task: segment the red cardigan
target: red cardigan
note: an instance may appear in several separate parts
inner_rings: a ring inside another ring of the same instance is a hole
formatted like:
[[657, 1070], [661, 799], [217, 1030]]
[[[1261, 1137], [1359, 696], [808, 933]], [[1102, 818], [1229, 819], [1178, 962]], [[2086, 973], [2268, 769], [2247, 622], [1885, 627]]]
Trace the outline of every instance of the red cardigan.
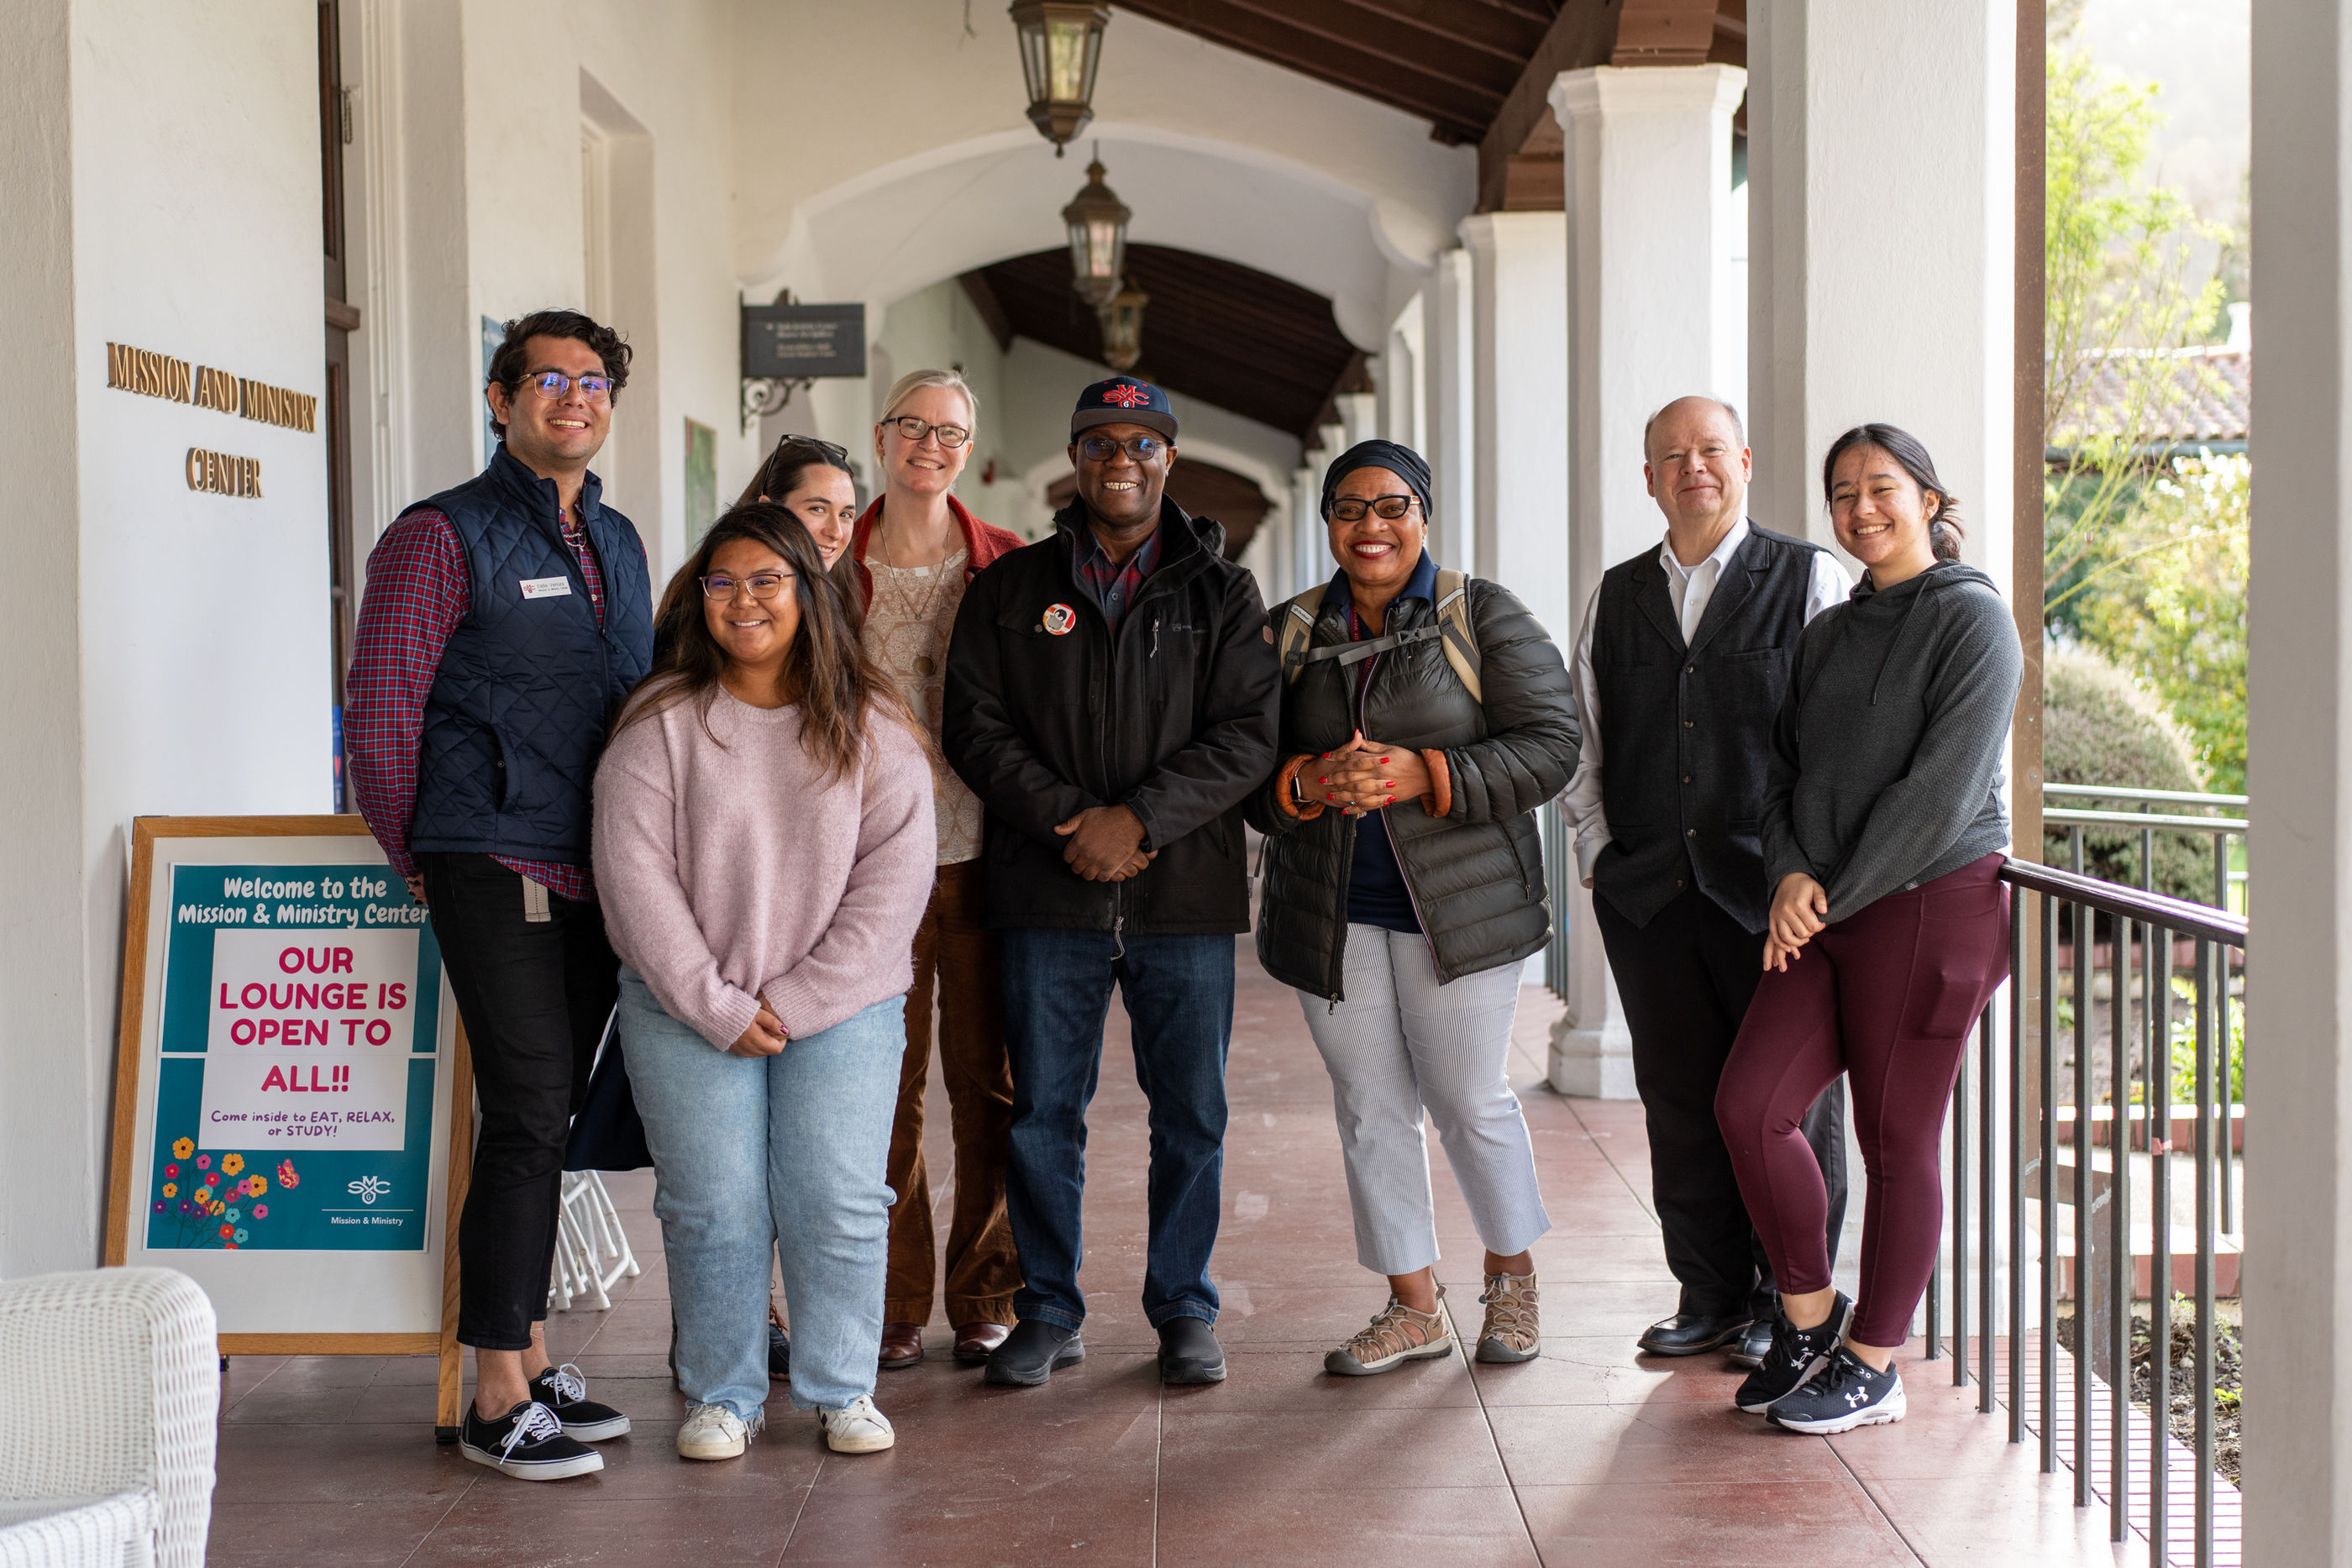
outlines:
[[[980, 520], [952, 494], [947, 497], [950, 511], [964, 538], [967, 553], [966, 582], [1003, 555], [1025, 544], [1019, 536]], [[881, 516], [884, 497], [877, 496], [856, 521], [848, 558], [854, 563], [863, 606], [870, 606], [873, 591], [872, 578], [866, 562], [870, 537]]]

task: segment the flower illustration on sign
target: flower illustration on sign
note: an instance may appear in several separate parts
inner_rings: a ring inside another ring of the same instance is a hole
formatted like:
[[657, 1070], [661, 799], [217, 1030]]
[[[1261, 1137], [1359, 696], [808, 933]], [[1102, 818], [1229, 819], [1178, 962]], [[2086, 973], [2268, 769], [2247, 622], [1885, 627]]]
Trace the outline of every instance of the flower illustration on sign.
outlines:
[[367, 1176], [349, 1183], [348, 1190], [359, 1197], [363, 1205], [373, 1205], [378, 1197], [390, 1190], [390, 1183], [376, 1176]]
[[220, 1168], [225, 1175], [235, 1176], [242, 1171], [245, 1162], [241, 1155], [235, 1153], [227, 1153], [221, 1158]]

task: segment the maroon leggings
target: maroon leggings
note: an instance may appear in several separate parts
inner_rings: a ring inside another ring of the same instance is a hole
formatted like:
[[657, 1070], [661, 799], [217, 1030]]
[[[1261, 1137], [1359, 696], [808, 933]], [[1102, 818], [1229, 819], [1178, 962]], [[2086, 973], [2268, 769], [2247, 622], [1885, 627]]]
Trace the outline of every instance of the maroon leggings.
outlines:
[[1747, 1013], [1719, 1082], [1715, 1108], [1748, 1211], [1785, 1294], [1827, 1290], [1832, 1281], [1825, 1240], [1826, 1196], [1820, 1166], [1802, 1134], [1803, 1116], [1826, 1086], [1844, 1071], [1868, 1178], [1853, 1340], [1881, 1348], [1903, 1344], [1938, 1252], [1943, 1211], [1939, 1140], [1960, 1061], [1976, 1019], [2008, 971], [2008, 890], [1996, 878], [2005, 857], [1995, 852], [1913, 890], [1891, 894], [1819, 933], [1783, 971], [1766, 973]]

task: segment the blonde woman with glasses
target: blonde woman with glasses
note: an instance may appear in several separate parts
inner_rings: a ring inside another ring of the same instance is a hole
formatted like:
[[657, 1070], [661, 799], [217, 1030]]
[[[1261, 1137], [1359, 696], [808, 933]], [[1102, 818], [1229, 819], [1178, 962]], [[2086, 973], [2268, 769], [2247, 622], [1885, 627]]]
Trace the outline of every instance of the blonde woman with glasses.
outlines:
[[940, 1281], [922, 1135], [937, 994], [940, 1065], [950, 1104], [955, 1196], [945, 1250], [944, 1302], [957, 1362], [976, 1366], [1005, 1337], [1021, 1274], [1005, 1210], [1005, 1175], [1013, 1092], [1003, 1032], [998, 943], [983, 919], [980, 858], [982, 810], [977, 796], [939, 758], [947, 647], [968, 584], [981, 570], [1024, 541], [977, 518], [952, 493], [973, 448], [977, 398], [953, 371], [917, 370], [891, 386], [873, 434], [882, 492], [856, 520], [845, 559], [865, 612], [862, 643], [930, 737], [938, 835], [936, 882], [913, 946], [914, 983], [906, 1003], [905, 1051], [887, 1177], [893, 1193], [880, 1367], [911, 1368], [924, 1360], [923, 1334]]

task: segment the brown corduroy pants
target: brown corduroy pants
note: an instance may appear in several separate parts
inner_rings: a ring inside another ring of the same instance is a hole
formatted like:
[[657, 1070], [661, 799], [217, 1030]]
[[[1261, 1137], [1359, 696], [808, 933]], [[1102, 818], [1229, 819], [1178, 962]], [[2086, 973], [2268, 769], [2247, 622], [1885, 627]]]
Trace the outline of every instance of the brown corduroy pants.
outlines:
[[897, 1196], [890, 1211], [884, 1322], [926, 1323], [930, 1318], [939, 1272], [933, 1211], [923, 1151], [925, 1098], [932, 1053], [934, 998], [940, 998], [938, 1038], [941, 1070], [950, 1102], [954, 1187], [945, 1256], [944, 1303], [950, 1325], [1014, 1322], [1012, 1302], [1022, 1278], [1006, 1212], [1005, 1176], [1013, 1099], [1004, 1034], [998, 940], [982, 917], [981, 860], [939, 866], [932, 895], [913, 943], [914, 982], [906, 1000], [906, 1047], [887, 1169], [888, 1185]]

